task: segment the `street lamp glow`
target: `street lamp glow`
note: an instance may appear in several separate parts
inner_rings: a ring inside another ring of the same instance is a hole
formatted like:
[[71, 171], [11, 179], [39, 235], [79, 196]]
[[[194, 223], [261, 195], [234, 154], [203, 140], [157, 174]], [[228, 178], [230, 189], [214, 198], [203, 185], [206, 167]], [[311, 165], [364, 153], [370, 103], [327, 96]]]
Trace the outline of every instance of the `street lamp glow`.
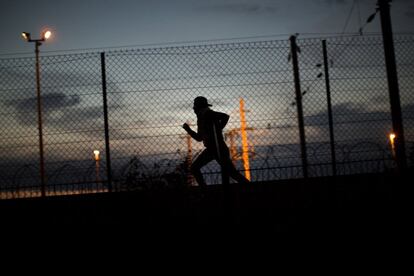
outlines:
[[393, 133], [392, 132], [389, 136], [390, 142], [393, 146], [394, 145], [394, 141], [396, 137], [397, 136]]
[[24, 40], [25, 39], [27, 41], [31, 40], [30, 39], [30, 33], [26, 32], [22, 32], [22, 34], [21, 34]]
[[39, 39], [32, 39], [30, 33], [26, 32], [21, 33], [22, 37], [29, 43], [33, 42], [35, 46], [35, 51], [36, 83], [37, 107], [38, 119], [39, 141], [39, 161], [40, 167], [39, 165], [41, 184], [41, 196], [44, 197], [46, 196], [46, 182], [44, 162], [43, 136], [43, 118], [41, 105], [42, 99], [41, 99], [40, 76], [40, 67], [39, 48], [46, 39], [50, 38], [51, 32], [47, 30], [42, 33], [42, 37]]
[[99, 161], [100, 159], [100, 151], [98, 150], [94, 150], [93, 153], [94, 153], [94, 157], [95, 161]]
[[95, 165], [95, 174], [97, 184], [99, 181], [100, 183], [99, 171], [100, 173], [100, 151], [98, 150], [94, 150], [93, 153], [94, 153]]
[[390, 133], [389, 136], [390, 143], [391, 147], [391, 152], [394, 159], [396, 157], [395, 146], [395, 141], [396, 135], [394, 133]]
[[51, 37], [52, 33], [52, 32], [48, 30], [44, 32], [42, 36], [44, 39], [49, 39]]

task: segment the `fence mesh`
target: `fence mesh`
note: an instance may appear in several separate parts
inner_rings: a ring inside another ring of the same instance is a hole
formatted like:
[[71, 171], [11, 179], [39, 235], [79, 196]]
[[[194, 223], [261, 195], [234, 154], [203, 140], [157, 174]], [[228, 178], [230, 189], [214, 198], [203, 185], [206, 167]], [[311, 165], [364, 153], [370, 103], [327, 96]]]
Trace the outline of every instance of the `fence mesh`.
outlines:
[[414, 163], [414, 88], [414, 49], [412, 46], [414, 43], [414, 37], [410, 36], [402, 36], [395, 40], [395, 49], [398, 68], [398, 74], [401, 100], [403, 121], [404, 125], [404, 132], [406, 140], [406, 149], [409, 163], [412, 167]]
[[[330, 64], [332, 95], [333, 106], [335, 139], [337, 152], [341, 152], [343, 156], [339, 160], [338, 169], [340, 173], [348, 174], [355, 170], [363, 172], [380, 171], [392, 166], [387, 135], [392, 132], [390, 108], [384, 56], [381, 37], [369, 37], [362, 40], [352, 36], [352, 38], [329, 42]], [[384, 163], [384, 158], [391, 161]]]
[[[193, 98], [201, 95], [207, 97], [215, 110], [229, 114], [231, 119], [223, 132], [236, 168], [242, 172], [250, 171], [252, 181], [270, 181], [280, 179], [303, 177], [298, 120], [290, 41], [257, 41], [251, 42], [124, 50], [104, 53], [106, 66], [102, 66], [101, 53], [90, 53], [49, 56], [42, 56], [40, 69], [42, 102], [44, 152], [48, 195], [99, 192], [108, 191], [107, 166], [109, 161], [112, 168], [112, 184], [115, 190], [143, 189], [173, 185], [196, 185], [188, 170], [189, 165], [203, 149], [203, 144], [190, 139], [181, 127], [186, 121], [196, 130], [196, 116], [192, 109]], [[327, 38], [328, 63], [324, 64], [321, 39], [297, 39], [300, 82], [301, 86], [309, 176], [331, 176], [335, 165], [338, 174], [379, 172], [394, 167], [388, 137], [392, 128], [382, 38], [378, 36]], [[34, 58], [0, 59], [1, 126], [0, 176], [1, 198], [40, 196], [39, 163], [39, 135], [38, 131], [35, 62]], [[402, 107], [409, 162], [413, 163], [413, 134], [414, 101], [413, 94], [414, 40], [412, 36], [395, 37]], [[202, 169], [208, 184], [221, 183], [220, 168], [216, 162], [212, 162]], [[333, 125], [331, 130], [328, 122], [326, 83], [330, 85]], [[105, 85], [108, 105], [108, 144], [105, 143], [105, 121], [103, 103]], [[99, 150], [99, 160], [94, 159], [94, 150]], [[106, 146], [110, 148], [111, 158], [107, 159]], [[333, 144], [336, 160], [332, 159], [331, 145]], [[330, 129], [335, 136], [331, 141]], [[243, 134], [248, 142], [243, 144]], [[329, 77], [325, 72], [325, 65], [328, 69]], [[241, 125], [244, 117], [246, 125]]]
[[[277, 141], [282, 141], [297, 131], [292, 125], [287, 133], [274, 131], [272, 126], [278, 121], [283, 126], [293, 117], [285, 114], [285, 104], [292, 96], [292, 76], [290, 72], [291, 65], [286, 60], [290, 50], [288, 43], [284, 41], [271, 41], [267, 42], [241, 43], [173, 48], [138, 50], [107, 54], [110, 109], [110, 119], [114, 167], [119, 165], [135, 156], [151, 171], [156, 164], [162, 172], [179, 168], [185, 160], [195, 158], [203, 148], [202, 143], [191, 142], [192, 154], [188, 154], [189, 148], [185, 132], [181, 127], [183, 123], [187, 122], [194, 127], [196, 123], [196, 117], [192, 109], [193, 99], [200, 95], [207, 97], [215, 109], [230, 115], [230, 120], [225, 130], [236, 167], [242, 170], [240, 142], [240, 99], [245, 103], [244, 113], [248, 124], [246, 128], [249, 144], [249, 156], [252, 161], [251, 168], [260, 169], [265, 166], [276, 167], [275, 163], [269, 161], [273, 157], [267, 146]], [[216, 162], [212, 162], [205, 169], [205, 173], [210, 175], [210, 183], [216, 182], [220, 171]], [[259, 170], [252, 172], [252, 180], [261, 180], [263, 172]]]

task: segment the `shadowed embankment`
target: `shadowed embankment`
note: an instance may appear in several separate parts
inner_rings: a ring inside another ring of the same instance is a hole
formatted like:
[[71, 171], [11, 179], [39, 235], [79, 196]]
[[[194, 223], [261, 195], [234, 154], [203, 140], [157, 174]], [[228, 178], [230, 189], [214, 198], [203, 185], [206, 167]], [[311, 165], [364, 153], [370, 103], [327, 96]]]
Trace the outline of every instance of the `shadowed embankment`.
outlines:
[[0, 201], [3, 225], [30, 224], [34, 225], [49, 224], [102, 224], [135, 225], [145, 229], [164, 227], [174, 228], [201, 225], [205, 227], [227, 225], [254, 227], [267, 227], [280, 231], [367, 231], [393, 231], [399, 228], [404, 218], [406, 203], [403, 191], [407, 190], [411, 178], [408, 174], [404, 177], [391, 174], [371, 174], [361, 175], [303, 179], [256, 183], [246, 185], [232, 184], [227, 190], [221, 185], [212, 185], [202, 192], [198, 187], [131, 192], [108, 193], [37, 198], [5, 200]]

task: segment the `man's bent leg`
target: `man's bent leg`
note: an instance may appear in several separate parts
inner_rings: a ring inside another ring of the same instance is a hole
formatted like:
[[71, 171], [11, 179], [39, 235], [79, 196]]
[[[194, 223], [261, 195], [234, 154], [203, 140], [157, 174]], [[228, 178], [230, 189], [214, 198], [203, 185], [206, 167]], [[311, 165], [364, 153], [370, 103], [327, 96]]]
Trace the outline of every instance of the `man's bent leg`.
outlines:
[[235, 180], [239, 183], [249, 183], [251, 182], [240, 173], [237, 170], [232, 162], [231, 157], [230, 159], [229, 151], [223, 148], [222, 153], [222, 160], [220, 161], [220, 165], [221, 165], [225, 175], [229, 176]]
[[191, 171], [197, 182], [199, 186], [205, 187], [206, 185], [203, 176], [201, 172], [201, 168], [211, 161], [213, 160], [213, 155], [208, 152], [208, 150], [204, 150], [196, 159], [191, 166]]
[[234, 179], [239, 183], [243, 183], [246, 184], [251, 182], [244, 176], [244, 175], [237, 171], [235, 167], [233, 165], [232, 168], [230, 171], [230, 176]]

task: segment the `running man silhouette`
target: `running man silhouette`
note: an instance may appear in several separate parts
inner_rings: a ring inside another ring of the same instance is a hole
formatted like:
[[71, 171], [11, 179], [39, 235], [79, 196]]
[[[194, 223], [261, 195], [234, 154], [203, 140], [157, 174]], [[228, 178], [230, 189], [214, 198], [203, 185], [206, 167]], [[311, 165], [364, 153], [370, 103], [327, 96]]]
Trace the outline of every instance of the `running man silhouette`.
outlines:
[[199, 185], [205, 188], [206, 184], [200, 169], [211, 161], [216, 160], [221, 166], [223, 174], [230, 176], [239, 183], [249, 183], [249, 180], [237, 171], [231, 160], [229, 150], [224, 140], [223, 134], [222, 132], [228, 121], [230, 116], [224, 113], [216, 112], [209, 108], [212, 106], [205, 97], [199, 96], [194, 99], [193, 109], [197, 117], [197, 132], [193, 131], [187, 123], [183, 123], [183, 127], [192, 138], [200, 142], [202, 141], [205, 147], [204, 151], [198, 156], [191, 166], [191, 171]]

